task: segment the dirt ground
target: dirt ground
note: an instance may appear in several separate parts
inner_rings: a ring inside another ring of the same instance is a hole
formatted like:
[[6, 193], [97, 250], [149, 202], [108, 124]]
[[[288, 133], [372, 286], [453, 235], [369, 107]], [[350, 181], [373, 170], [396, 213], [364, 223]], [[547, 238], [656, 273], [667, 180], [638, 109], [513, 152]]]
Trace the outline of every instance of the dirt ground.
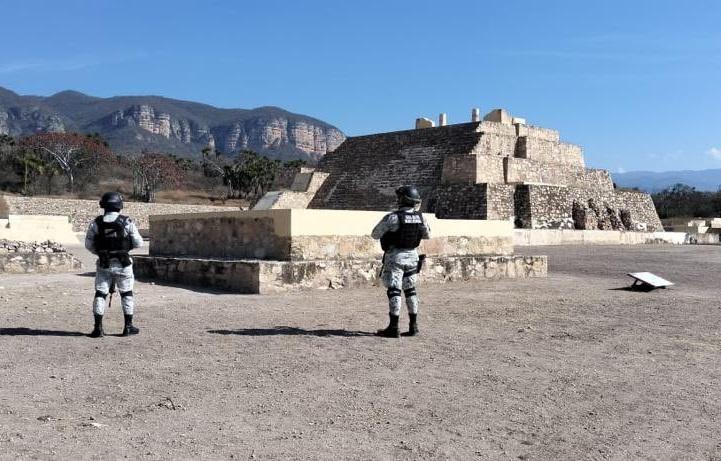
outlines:
[[[217, 294], [142, 283], [136, 285], [138, 337], [119, 338], [122, 317], [116, 299], [106, 318], [107, 337], [97, 340], [85, 336], [91, 329], [92, 278], [86, 275], [0, 276], [0, 458], [85, 459], [98, 458], [349, 459], [721, 459], [721, 289], [720, 285], [721, 247], [697, 246], [576, 247], [524, 248], [523, 253], [550, 255], [550, 276], [546, 279], [421, 286], [420, 338], [377, 339], [370, 334], [387, 323], [384, 289], [322, 291], [260, 296]], [[623, 291], [629, 283], [625, 271], [650, 270], [677, 283], [671, 289], [645, 293]]]

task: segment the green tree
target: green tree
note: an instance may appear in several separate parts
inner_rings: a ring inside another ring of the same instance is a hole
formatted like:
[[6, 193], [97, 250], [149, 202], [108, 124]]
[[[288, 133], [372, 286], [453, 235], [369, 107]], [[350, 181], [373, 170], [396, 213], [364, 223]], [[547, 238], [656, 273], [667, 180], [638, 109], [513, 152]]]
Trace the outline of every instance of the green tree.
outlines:
[[223, 167], [223, 182], [227, 186], [229, 198], [249, 198], [253, 199], [262, 195], [269, 189], [279, 170], [281, 163], [277, 160], [271, 160], [252, 151], [247, 150], [242, 152], [232, 165], [227, 165]]

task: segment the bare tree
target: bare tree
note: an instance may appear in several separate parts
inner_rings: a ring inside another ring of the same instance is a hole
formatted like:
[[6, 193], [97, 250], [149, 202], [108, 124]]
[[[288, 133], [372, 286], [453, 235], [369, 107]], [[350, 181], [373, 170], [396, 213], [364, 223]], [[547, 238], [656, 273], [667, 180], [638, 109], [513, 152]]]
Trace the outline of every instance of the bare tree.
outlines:
[[91, 176], [100, 164], [111, 157], [110, 150], [104, 142], [98, 138], [86, 136], [75, 133], [39, 133], [22, 139], [20, 144], [23, 148], [33, 151], [39, 158], [47, 158], [49, 163], [54, 163], [67, 178], [67, 185], [70, 192], [74, 192], [78, 176], [82, 173], [87, 177]]
[[146, 202], [154, 202], [156, 192], [163, 188], [180, 186], [185, 177], [185, 171], [179, 166], [177, 161], [171, 157], [165, 155], [152, 153], [146, 153], [130, 159], [130, 163], [133, 174], [133, 195], [141, 199]]

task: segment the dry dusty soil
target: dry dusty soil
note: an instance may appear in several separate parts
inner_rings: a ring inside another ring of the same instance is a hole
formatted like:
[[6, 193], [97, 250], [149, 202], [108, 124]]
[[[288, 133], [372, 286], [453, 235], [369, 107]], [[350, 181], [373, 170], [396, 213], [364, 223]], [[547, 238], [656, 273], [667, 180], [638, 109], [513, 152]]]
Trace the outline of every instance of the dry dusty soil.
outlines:
[[[85, 274], [0, 276], [0, 458], [304, 459], [721, 459], [721, 286], [721, 247], [695, 246], [528, 248], [523, 252], [551, 255], [551, 275], [546, 279], [422, 286], [421, 337], [387, 340], [369, 334], [386, 323], [384, 289], [320, 291], [264, 296], [217, 294], [143, 283], [137, 285], [139, 337], [114, 337], [121, 329], [120, 307], [114, 304], [107, 315], [107, 337], [97, 340], [85, 336], [91, 329], [92, 278]], [[648, 269], [678, 283], [672, 289], [643, 293], [622, 290], [629, 282], [624, 272]]]

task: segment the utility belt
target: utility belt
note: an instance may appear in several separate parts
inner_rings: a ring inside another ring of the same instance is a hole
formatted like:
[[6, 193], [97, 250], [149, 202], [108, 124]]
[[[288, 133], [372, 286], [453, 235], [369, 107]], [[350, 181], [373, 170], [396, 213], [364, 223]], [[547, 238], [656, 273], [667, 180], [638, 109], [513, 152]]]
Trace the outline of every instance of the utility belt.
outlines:
[[[403, 277], [409, 277], [413, 275], [419, 274], [421, 272], [426, 259], [426, 254], [420, 254], [416, 268], [412, 269], [408, 271], [404, 272]], [[384, 252], [382, 259], [381, 266], [378, 275], [380, 277], [384, 269], [386, 262], [386, 252]]]
[[122, 267], [126, 267], [131, 266], [132, 262], [128, 252], [126, 251], [100, 251], [98, 253], [99, 263], [100, 267], [107, 269], [110, 267], [110, 263], [111, 259], [117, 259], [121, 263]]

